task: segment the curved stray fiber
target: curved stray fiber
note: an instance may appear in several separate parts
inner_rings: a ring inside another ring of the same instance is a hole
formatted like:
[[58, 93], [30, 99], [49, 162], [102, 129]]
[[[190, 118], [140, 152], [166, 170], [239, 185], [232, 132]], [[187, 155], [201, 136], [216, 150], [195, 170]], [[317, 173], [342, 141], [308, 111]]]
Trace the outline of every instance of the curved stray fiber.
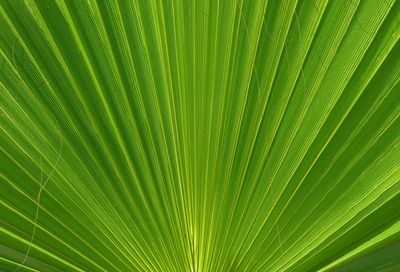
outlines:
[[19, 264], [19, 266], [15, 269], [12, 271], [14, 272], [18, 271], [21, 267], [23, 265], [24, 265], [27, 260], [29, 256], [30, 251], [32, 247], [36, 231], [38, 218], [40, 207], [41, 194], [46, 185], [55, 171], [56, 168], [61, 158], [62, 153], [63, 149], [63, 139], [60, 126], [58, 122], [60, 141], [60, 150], [58, 154], [57, 159], [49, 175], [43, 183], [42, 184], [43, 178], [43, 172], [42, 157], [40, 154], [40, 169], [41, 167], [40, 176], [40, 181], [41, 185], [36, 199], [36, 208], [35, 219], [33, 224], [33, 228], [31, 237], [27, 251], [23, 259]]

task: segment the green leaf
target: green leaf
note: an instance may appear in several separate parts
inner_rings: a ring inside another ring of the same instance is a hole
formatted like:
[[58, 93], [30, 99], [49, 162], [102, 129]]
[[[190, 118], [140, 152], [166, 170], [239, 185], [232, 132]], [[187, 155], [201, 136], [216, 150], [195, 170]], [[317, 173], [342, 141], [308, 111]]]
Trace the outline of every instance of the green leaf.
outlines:
[[0, 0], [0, 271], [7, 271], [373, 271], [398, 271], [400, 265], [400, 2], [393, 0], [310, 1], [306, 0], [169, 0]]

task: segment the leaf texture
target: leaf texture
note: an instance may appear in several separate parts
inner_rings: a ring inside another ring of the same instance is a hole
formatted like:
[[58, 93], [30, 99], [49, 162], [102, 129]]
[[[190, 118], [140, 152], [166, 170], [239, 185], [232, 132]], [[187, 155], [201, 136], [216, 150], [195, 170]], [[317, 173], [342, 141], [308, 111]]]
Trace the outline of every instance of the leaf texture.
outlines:
[[0, 0], [0, 270], [5, 271], [374, 271], [397, 271], [400, 267], [400, 3], [395, 0], [284, 0], [168, 0]]

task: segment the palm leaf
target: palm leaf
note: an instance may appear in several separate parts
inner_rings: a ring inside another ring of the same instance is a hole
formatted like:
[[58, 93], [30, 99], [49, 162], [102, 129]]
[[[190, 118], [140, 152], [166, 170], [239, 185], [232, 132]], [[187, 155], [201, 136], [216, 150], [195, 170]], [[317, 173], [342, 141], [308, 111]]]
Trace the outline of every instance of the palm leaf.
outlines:
[[395, 271], [400, 268], [400, 2], [393, 0], [334, 1], [196, 0], [0, 0], [0, 234], [0, 270], [7, 271]]

